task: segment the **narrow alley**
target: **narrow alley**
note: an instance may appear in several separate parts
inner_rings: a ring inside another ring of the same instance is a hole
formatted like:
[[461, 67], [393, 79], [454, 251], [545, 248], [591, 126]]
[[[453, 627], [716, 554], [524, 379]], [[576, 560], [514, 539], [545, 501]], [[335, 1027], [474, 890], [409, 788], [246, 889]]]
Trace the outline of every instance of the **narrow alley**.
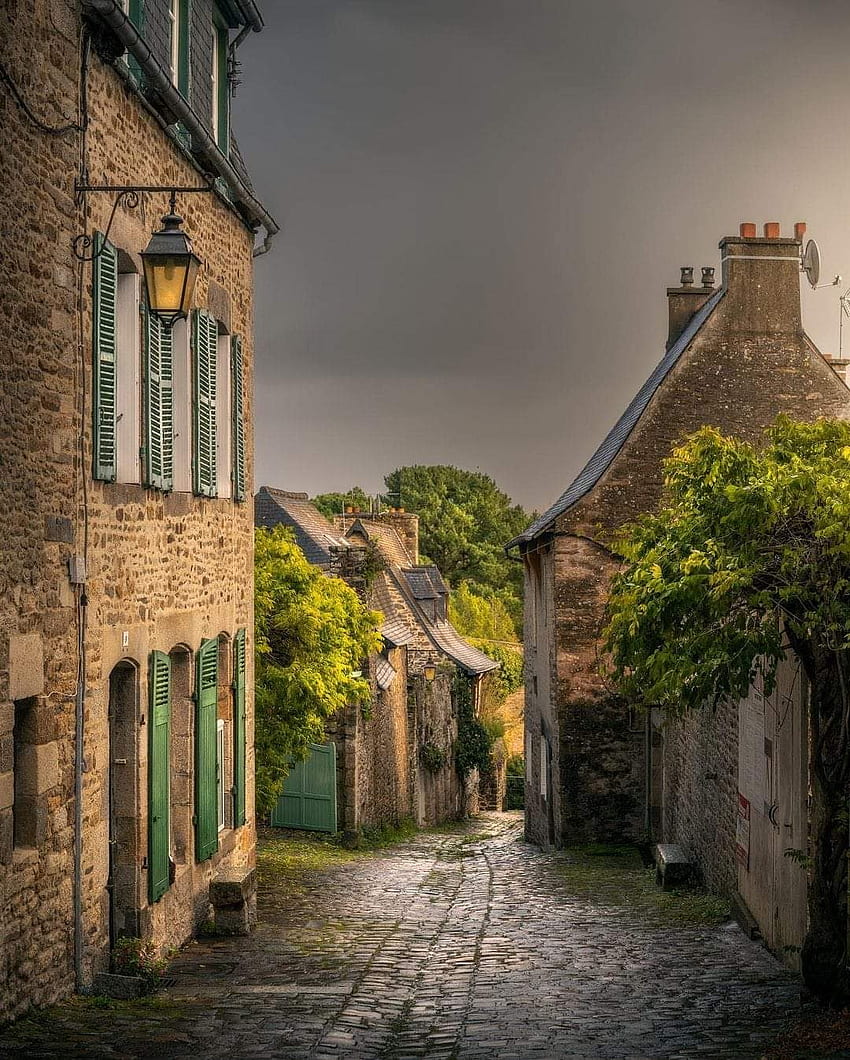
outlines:
[[0, 1039], [0, 1057], [199, 1057], [374, 1060], [425, 1057], [448, 1060], [639, 1060], [643, 1058], [756, 1060], [796, 1008], [800, 984], [763, 949], [726, 921], [716, 900], [702, 894], [678, 896], [657, 892], [633, 852], [593, 850], [545, 854], [522, 841], [522, 814], [488, 814], [466, 824], [424, 834], [388, 850], [355, 855], [295, 879], [266, 871], [260, 881], [260, 924], [252, 937], [191, 943], [171, 967], [172, 983], [152, 1001], [102, 1009], [81, 999], [10, 1027]]

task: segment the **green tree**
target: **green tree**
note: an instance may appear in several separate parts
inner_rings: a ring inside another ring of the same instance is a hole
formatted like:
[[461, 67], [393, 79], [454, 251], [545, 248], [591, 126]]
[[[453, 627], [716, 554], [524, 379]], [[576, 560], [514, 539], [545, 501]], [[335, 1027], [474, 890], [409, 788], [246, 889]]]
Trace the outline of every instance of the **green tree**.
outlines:
[[351, 507], [358, 511], [371, 511], [372, 500], [360, 486], [355, 486], [346, 493], [336, 492], [324, 493], [312, 498], [312, 502], [326, 518], [330, 519], [343, 513], [347, 507]]
[[420, 549], [437, 565], [454, 588], [467, 581], [478, 595], [496, 595], [511, 616], [516, 630], [520, 629], [522, 614], [522, 567], [508, 560], [504, 553], [504, 544], [528, 526], [529, 516], [519, 505], [513, 505], [510, 499], [488, 475], [444, 465], [400, 467], [385, 477], [388, 500], [420, 515]]
[[305, 756], [310, 743], [324, 740], [324, 723], [347, 704], [370, 702], [370, 684], [359, 673], [369, 652], [380, 648], [380, 615], [364, 607], [356, 593], [339, 579], [327, 576], [305, 559], [287, 527], [256, 530], [255, 567], [256, 685], [256, 784], [258, 813], [268, 814], [275, 804], [292, 760]]
[[501, 598], [491, 593], [489, 597], [476, 592], [469, 582], [461, 582], [452, 592], [449, 598], [449, 619], [461, 635], [469, 638], [508, 641], [516, 641], [516, 633], [514, 621]]
[[614, 677], [622, 693], [631, 700], [680, 712], [743, 697], [760, 671], [769, 694], [783, 649], [783, 631], [801, 662], [810, 684], [811, 864], [808, 894], [809, 927], [801, 955], [804, 982], [825, 1002], [842, 1006], [850, 1002], [847, 938], [848, 798], [850, 794], [850, 437], [850, 424], [831, 420], [803, 425], [781, 417], [768, 432], [762, 449], [725, 437], [713, 428], [703, 428], [671, 456], [666, 467], [666, 506], [627, 529], [617, 547], [627, 561], [614, 582], [606, 638]]

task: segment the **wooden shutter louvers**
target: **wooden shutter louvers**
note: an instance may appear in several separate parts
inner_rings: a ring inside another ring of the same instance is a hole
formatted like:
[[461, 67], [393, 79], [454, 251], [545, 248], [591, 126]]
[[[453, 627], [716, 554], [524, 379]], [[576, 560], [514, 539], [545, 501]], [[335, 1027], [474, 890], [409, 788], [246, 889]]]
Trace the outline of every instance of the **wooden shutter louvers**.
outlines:
[[198, 862], [205, 861], [218, 850], [217, 734], [218, 640], [212, 639], [203, 641], [197, 655], [195, 737], [195, 855]]
[[170, 788], [169, 781], [170, 759], [171, 666], [169, 655], [155, 651], [150, 654], [149, 669], [148, 813], [148, 896], [151, 903], [156, 902], [168, 889], [170, 881], [169, 849], [170, 845]]
[[218, 335], [217, 323], [211, 315], [202, 310], [196, 310], [193, 317], [192, 341], [193, 353], [193, 396], [194, 492], [199, 495], [213, 497], [217, 495], [216, 460], [216, 366]]
[[116, 249], [99, 233], [95, 233], [93, 269], [93, 478], [110, 482], [116, 480], [117, 450], [116, 408], [117, 404], [117, 306], [118, 258]]

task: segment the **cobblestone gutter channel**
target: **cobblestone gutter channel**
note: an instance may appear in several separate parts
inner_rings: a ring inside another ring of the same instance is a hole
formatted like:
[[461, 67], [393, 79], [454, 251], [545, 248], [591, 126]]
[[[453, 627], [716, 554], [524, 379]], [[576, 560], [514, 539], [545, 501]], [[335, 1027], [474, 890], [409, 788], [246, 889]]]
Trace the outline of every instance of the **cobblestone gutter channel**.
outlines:
[[0, 1057], [214, 1057], [301, 1060], [405, 1060], [419, 1056], [443, 1060], [698, 1060], [757, 1060], [797, 1007], [798, 983], [761, 948], [731, 926], [675, 920], [651, 903], [637, 906], [626, 895], [628, 872], [602, 885], [568, 854], [544, 854], [522, 842], [519, 815], [486, 815], [463, 830], [424, 834], [394, 850], [364, 855], [279, 886], [265, 882], [259, 931], [249, 940], [218, 940], [191, 945], [172, 966], [176, 984], [150, 1004], [100, 1010], [93, 1001], [64, 1006], [0, 1033]]

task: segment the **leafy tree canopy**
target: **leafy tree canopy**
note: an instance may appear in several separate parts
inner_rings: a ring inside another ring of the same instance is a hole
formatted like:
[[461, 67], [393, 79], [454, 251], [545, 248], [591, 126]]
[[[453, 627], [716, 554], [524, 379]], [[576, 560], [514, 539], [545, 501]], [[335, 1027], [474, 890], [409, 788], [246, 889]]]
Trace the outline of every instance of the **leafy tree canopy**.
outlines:
[[840, 1005], [850, 1002], [850, 975], [847, 968], [847, 799], [850, 794], [850, 543], [850, 424], [832, 420], [803, 425], [781, 417], [767, 433], [766, 444], [760, 449], [704, 427], [672, 455], [666, 467], [667, 506], [627, 529], [617, 544], [626, 564], [614, 583], [606, 637], [614, 679], [628, 698], [678, 711], [742, 697], [760, 670], [770, 691], [786, 634], [810, 681], [810, 702], [813, 870], [809, 888], [809, 931], [802, 951], [803, 977], [820, 998]]
[[338, 578], [328, 577], [307, 561], [287, 527], [256, 530], [255, 561], [256, 685], [256, 780], [258, 813], [268, 814], [274, 806], [293, 758], [304, 757], [310, 743], [324, 740], [324, 723], [346, 704], [370, 701], [368, 680], [355, 674], [364, 669], [368, 652], [380, 649], [380, 615], [364, 607], [356, 593]]
[[517, 639], [514, 622], [502, 599], [494, 593], [486, 596], [477, 593], [469, 582], [463, 582], [453, 590], [449, 598], [449, 619], [461, 635], [468, 638], [504, 641], [513, 641]]

